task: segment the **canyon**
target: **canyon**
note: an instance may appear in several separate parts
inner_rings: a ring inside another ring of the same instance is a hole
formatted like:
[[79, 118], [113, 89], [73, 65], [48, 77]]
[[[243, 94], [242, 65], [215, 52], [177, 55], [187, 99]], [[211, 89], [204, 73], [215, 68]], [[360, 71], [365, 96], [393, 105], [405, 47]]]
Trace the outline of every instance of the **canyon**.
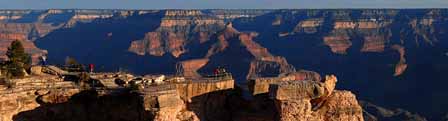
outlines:
[[[85, 64], [93, 63], [98, 65], [97, 71], [111, 71], [124, 70], [137, 74], [176, 74], [191, 78], [198, 78], [202, 75], [212, 72], [215, 67], [222, 66], [233, 74], [237, 87], [252, 93], [267, 93], [272, 79], [295, 80], [322, 80], [315, 75], [335, 74], [339, 80], [337, 88], [351, 91], [359, 99], [392, 109], [402, 108], [421, 115], [431, 120], [438, 120], [447, 113], [448, 100], [446, 96], [448, 90], [443, 87], [446, 83], [442, 73], [448, 71], [447, 41], [448, 9], [326, 9], [244, 10], [217, 10], [0, 10], [0, 44], [3, 48], [0, 52], [2, 60], [7, 60], [4, 54], [9, 43], [14, 40], [22, 40], [27, 52], [33, 56], [33, 63], [38, 63], [38, 57], [48, 54], [48, 61], [53, 64], [62, 64], [68, 55]], [[342, 91], [335, 94], [342, 96], [337, 98], [349, 98], [353, 95]], [[283, 104], [298, 103], [285, 100], [280, 100]], [[250, 84], [254, 84], [261, 88], [251, 89]]]

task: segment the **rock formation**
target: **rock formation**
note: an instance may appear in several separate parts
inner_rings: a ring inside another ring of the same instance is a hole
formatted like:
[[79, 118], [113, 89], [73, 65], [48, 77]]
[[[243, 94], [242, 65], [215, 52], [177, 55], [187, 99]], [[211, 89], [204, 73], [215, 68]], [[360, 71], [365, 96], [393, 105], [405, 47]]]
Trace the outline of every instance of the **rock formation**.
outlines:
[[364, 37], [364, 42], [363, 46], [361, 50], [363, 52], [383, 52], [385, 48], [385, 40], [383, 36], [368, 36]]
[[[252, 39], [257, 36], [257, 33], [251, 32], [240, 32], [233, 27], [232, 23], [227, 23], [224, 28], [221, 29], [215, 33], [208, 36], [215, 37], [210, 39], [211, 46], [201, 42], [196, 43], [205, 46], [207, 54], [201, 58], [195, 59], [191, 59], [179, 62], [177, 67], [180, 73], [187, 77], [198, 77], [202, 76], [197, 72], [201, 69], [206, 68], [211, 68], [209, 61], [211, 60], [215, 60], [214, 57], [218, 56], [233, 56], [225, 52], [245, 53], [246, 52], [251, 55], [243, 58], [251, 60], [251, 65], [247, 68], [249, 71], [245, 78], [262, 77], [268, 75], [277, 75], [281, 73], [294, 72], [295, 68], [291, 65], [289, 65], [285, 58], [279, 56], [275, 56], [268, 52], [268, 50], [257, 43]], [[148, 45], [149, 47], [162, 45], [158, 42], [166, 42], [164, 41], [158, 41], [155, 43], [151, 43], [152, 41], [149, 41], [150, 43], [144, 44], [137, 44], [140, 42], [148, 42], [146, 41], [134, 41], [130, 48], [131, 51], [142, 54], [146, 53], [135, 48], [141, 48], [140, 45]], [[227, 64], [230, 65], [234, 65], [235, 63], [226, 62], [225, 60], [217, 60], [212, 63], [219, 63], [223, 65]], [[244, 48], [244, 52], [239, 52], [239, 48]], [[165, 53], [160, 49], [156, 51], [158, 52]], [[196, 49], [195, 47], [190, 49]], [[162, 56], [161, 54], [156, 56]], [[156, 50], [150, 52], [155, 52]]]
[[0, 90], [0, 121], [12, 121], [14, 116], [21, 112], [32, 110], [46, 103], [60, 103], [65, 102], [73, 95], [79, 92], [80, 90], [76, 88], [73, 83], [67, 82], [62, 82], [57, 80], [57, 78], [52, 78], [42, 77], [40, 78], [32, 78], [12, 80], [15, 84], [14, 85], [18, 88], [9, 89], [5, 88]]
[[189, 60], [180, 62], [177, 66], [178, 68], [179, 73], [182, 73], [183, 75], [183, 76], [191, 78], [197, 78], [203, 76], [198, 73], [198, 70], [207, 64], [209, 60], [207, 59], [195, 59], [193, 60]]
[[321, 18], [315, 18], [317, 19], [312, 19], [304, 20], [300, 22], [296, 26], [294, 29], [294, 32], [302, 32], [311, 34], [314, 33], [318, 32], [319, 26], [320, 28], [323, 24], [324, 20]]
[[330, 47], [332, 52], [340, 54], [344, 54], [347, 53], [347, 49], [351, 47], [349, 46], [352, 46], [352, 42], [350, 41], [350, 37], [346, 36], [326, 36], [328, 37], [324, 37], [324, 43]]
[[400, 59], [396, 65], [395, 67], [395, 71], [394, 76], [398, 76], [402, 74], [403, 74], [407, 67], [405, 55], [405, 48], [399, 45], [394, 45], [393, 44], [392, 49], [396, 50], [399, 54], [400, 55]]
[[325, 81], [323, 83], [314, 81], [291, 81], [281, 82], [270, 85], [269, 89], [269, 93], [275, 101], [279, 115], [279, 120], [284, 121], [319, 121], [323, 120], [346, 121], [348, 120], [353, 121], [363, 121], [362, 108], [358, 103], [356, 99], [355, 95], [348, 91], [334, 91], [335, 85], [337, 81], [336, 77], [332, 76], [327, 76]]
[[[101, 121], [105, 120], [116, 121], [122, 120], [129, 121], [133, 120], [176, 121], [225, 120], [238, 120], [242, 121], [255, 120], [267, 121], [272, 119], [272, 117], [278, 117], [282, 120], [363, 120], [362, 113], [354, 95], [347, 91], [336, 91], [335, 87], [337, 80], [335, 76], [327, 76], [323, 82], [309, 80], [301, 81], [283, 81], [271, 85], [269, 89], [269, 93], [274, 100], [271, 100], [267, 97], [259, 97], [253, 100], [254, 106], [259, 108], [264, 106], [268, 109], [273, 109], [276, 107], [267, 103], [269, 102], [277, 104], [278, 113], [264, 113], [260, 110], [259, 114], [251, 114], [259, 117], [247, 117], [247, 115], [235, 115], [252, 109], [249, 107], [235, 107], [231, 104], [236, 104], [244, 102], [240, 96], [235, 94], [241, 93], [234, 89], [234, 80], [230, 79], [204, 78], [179, 82], [165, 82], [164, 84], [150, 85], [146, 85], [142, 88], [129, 92], [125, 89], [117, 87], [113, 88], [101, 88], [101, 86], [88, 90], [79, 86], [73, 82], [62, 81], [62, 78], [51, 75], [40, 75], [22, 79], [9, 80], [15, 86], [8, 88], [1, 88], [0, 93], [1, 96], [0, 101], [0, 121], [23, 120], [34, 120], [38, 121], [49, 120], [96, 120]], [[91, 75], [92, 79], [104, 80], [99, 82], [103, 83], [109, 78], [122, 78], [122, 76], [111, 73], [99, 73]], [[287, 76], [294, 76], [294, 74], [288, 74]]]
[[200, 11], [196, 10], [170, 10], [165, 12], [165, 15], [160, 24], [160, 27], [153, 32], [148, 32], [142, 40], [138, 40], [134, 41], [129, 48], [129, 51], [136, 53], [140, 55], [145, 55], [145, 53], [156, 56], [161, 56], [165, 54], [165, 53], [169, 53], [175, 57], [178, 57], [184, 53], [190, 51], [189, 45], [193, 45], [203, 43], [209, 40], [210, 36], [217, 31], [223, 28], [225, 24], [223, 20], [215, 17], [204, 14]]
[[283, 73], [279, 75], [276, 77], [264, 77], [254, 78], [250, 78], [248, 82], [249, 91], [254, 95], [266, 93], [269, 91], [269, 85], [281, 82], [287, 81], [302, 80], [319, 81], [321, 80], [321, 76], [318, 73], [310, 71], [300, 70], [300, 71], [288, 73]]

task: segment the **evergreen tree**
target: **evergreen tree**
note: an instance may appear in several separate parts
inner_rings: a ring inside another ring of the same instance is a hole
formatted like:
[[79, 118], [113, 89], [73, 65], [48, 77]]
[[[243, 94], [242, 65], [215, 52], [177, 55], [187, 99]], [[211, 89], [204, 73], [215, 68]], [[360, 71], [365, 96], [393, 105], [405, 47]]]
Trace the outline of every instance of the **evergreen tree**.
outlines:
[[13, 41], [7, 51], [6, 54], [9, 59], [8, 63], [7, 61], [7, 66], [8, 76], [13, 77], [22, 77], [26, 74], [25, 73], [23, 70], [30, 67], [31, 59], [29, 55], [30, 54], [25, 53], [25, 50], [21, 42], [17, 40], [15, 41]]

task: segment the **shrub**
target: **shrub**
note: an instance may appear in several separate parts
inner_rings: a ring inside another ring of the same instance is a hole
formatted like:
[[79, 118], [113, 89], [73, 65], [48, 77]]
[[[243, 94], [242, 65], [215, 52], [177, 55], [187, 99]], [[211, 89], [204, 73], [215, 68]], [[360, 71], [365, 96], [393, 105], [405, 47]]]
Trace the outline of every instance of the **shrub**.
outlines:
[[29, 54], [25, 53], [25, 50], [21, 42], [17, 40], [11, 43], [10, 47], [8, 47], [6, 54], [9, 60], [6, 62], [6, 66], [7, 76], [11, 78], [21, 78], [26, 75], [24, 70], [30, 68], [31, 64], [31, 58]]

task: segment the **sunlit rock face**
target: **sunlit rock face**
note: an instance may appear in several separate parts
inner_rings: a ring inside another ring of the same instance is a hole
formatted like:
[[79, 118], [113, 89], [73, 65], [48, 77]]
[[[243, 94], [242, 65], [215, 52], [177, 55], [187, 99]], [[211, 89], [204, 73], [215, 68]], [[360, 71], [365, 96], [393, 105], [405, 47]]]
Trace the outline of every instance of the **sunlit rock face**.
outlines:
[[248, 84], [250, 93], [253, 95], [256, 95], [266, 93], [270, 90], [269, 89], [270, 84], [273, 84], [281, 82], [290, 81], [301, 81], [305, 80], [314, 81], [318, 82], [321, 81], [321, 76], [317, 72], [302, 70], [299, 71], [282, 73], [277, 76], [272, 77], [253, 77], [249, 78]]
[[[259, 120], [264, 121], [277, 120], [273, 117], [281, 118], [278, 120], [324, 120], [328, 119], [335, 120], [363, 120], [362, 113], [354, 95], [348, 91], [335, 91], [337, 80], [335, 76], [326, 76], [324, 80], [298, 80], [284, 81], [273, 84], [269, 87], [269, 96], [259, 96], [251, 100], [244, 100], [239, 94], [241, 90], [235, 89], [234, 79], [210, 80], [206, 78], [174, 83], [164, 81], [164, 84], [147, 86], [138, 90], [129, 90], [121, 88], [97, 89], [82, 88], [78, 83], [66, 81], [57, 76], [44, 74], [39, 76], [33, 75], [26, 78], [11, 80], [15, 86], [7, 87], [0, 86], [0, 107], [0, 121], [25, 120], [45, 121], [50, 120], [85, 120], [108, 121], [145, 121], [149, 120], [160, 121], [191, 121], [214, 120], [235, 120], [244, 121]], [[121, 78], [119, 73], [100, 73], [92, 77], [96, 79]], [[288, 78], [299, 73], [281, 75], [278, 77]], [[303, 74], [313, 73], [304, 70]], [[257, 109], [273, 109], [267, 111]], [[277, 109], [276, 113], [272, 112]], [[243, 104], [251, 104], [246, 106]]]
[[178, 64], [177, 66], [179, 70], [179, 73], [182, 73], [184, 77], [197, 78], [202, 76], [198, 73], [198, 70], [204, 66], [208, 63], [209, 59], [193, 59], [191, 60], [183, 61]]
[[152, 32], [148, 32], [142, 40], [138, 40], [133, 42], [130, 47], [129, 50], [136, 53], [140, 55], [144, 55], [147, 53], [151, 55], [157, 56], [161, 56], [168, 53], [175, 57], [178, 57], [191, 49], [189, 46], [200, 44], [205, 42], [209, 40], [211, 35], [223, 28], [225, 24], [224, 20], [216, 17], [205, 14], [198, 10], [169, 10], [165, 12], [165, 16], [163, 17], [159, 28]]
[[383, 36], [367, 36], [365, 37], [364, 38], [364, 44], [361, 50], [363, 52], [383, 52], [385, 47], [385, 40]]
[[288, 81], [271, 84], [269, 88], [269, 93], [271, 97], [275, 100], [276, 106], [279, 113], [279, 120], [284, 121], [308, 121], [312, 120], [318, 121], [323, 120], [346, 121], [344, 120], [359, 121], [364, 121], [362, 113], [362, 109], [357, 100], [354, 94], [348, 91], [342, 91], [334, 90], [337, 81], [336, 77], [332, 76], [326, 76], [326, 78], [323, 82], [313, 81]]
[[[61, 103], [65, 102], [69, 100], [71, 96], [81, 91], [76, 88], [74, 84], [70, 82], [62, 82], [57, 80], [57, 78], [47, 77], [34, 78], [32, 78], [18, 79], [11, 80], [16, 83], [16, 88], [1, 88], [5, 85], [0, 85], [0, 96], [1, 94], [0, 101], [0, 121], [12, 121], [14, 117], [21, 112], [33, 110], [44, 104], [48, 104]], [[60, 89], [48, 89], [48, 87], [52, 86]]]
[[347, 53], [347, 49], [352, 45], [352, 42], [351, 42], [349, 37], [347, 36], [327, 36], [329, 37], [324, 37], [324, 43], [330, 47], [332, 52], [340, 54], [344, 54]]

